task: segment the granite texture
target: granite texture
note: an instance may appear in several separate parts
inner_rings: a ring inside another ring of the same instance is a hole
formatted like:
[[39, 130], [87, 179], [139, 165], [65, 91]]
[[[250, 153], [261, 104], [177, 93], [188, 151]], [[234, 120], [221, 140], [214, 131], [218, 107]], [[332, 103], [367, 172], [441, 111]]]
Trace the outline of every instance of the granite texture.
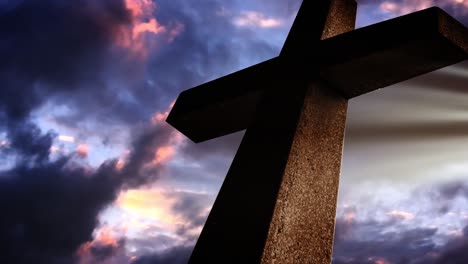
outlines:
[[329, 38], [351, 31], [355, 29], [355, 25], [357, 9], [357, 3], [353, 0], [334, 0], [330, 3], [330, 7], [322, 34], [321, 39], [322, 40]]
[[262, 263], [309, 263], [318, 264], [331, 262], [337, 196], [346, 118], [347, 100], [342, 97], [329, 88], [315, 82], [310, 84], [289, 155], [279, 192], [262, 259]]

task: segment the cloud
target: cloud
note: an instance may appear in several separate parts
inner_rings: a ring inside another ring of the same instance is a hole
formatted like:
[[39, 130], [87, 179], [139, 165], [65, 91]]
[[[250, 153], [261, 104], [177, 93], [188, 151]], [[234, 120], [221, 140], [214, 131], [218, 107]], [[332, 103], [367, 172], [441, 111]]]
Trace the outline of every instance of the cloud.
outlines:
[[[125, 7], [129, 11], [132, 22], [130, 27], [122, 29], [116, 43], [122, 47], [130, 49], [131, 55], [146, 60], [149, 54], [150, 50], [155, 48], [154, 42], [148, 40], [148, 34], [159, 35], [167, 32], [167, 27], [163, 25], [153, 16], [156, 6], [155, 2], [148, 0], [125, 0]], [[176, 36], [171, 35], [170, 38], [175, 38]], [[177, 33], [181, 33], [181, 31], [177, 31]]]
[[452, 15], [458, 17], [462, 17], [462, 23], [468, 23], [468, 20], [464, 16], [468, 14], [468, 1], [464, 0], [387, 0], [379, 3], [378, 7], [381, 12], [387, 13], [398, 16], [407, 14], [434, 6], [438, 6], [445, 10]]
[[4, 43], [0, 49], [0, 54], [3, 59], [0, 65], [0, 79], [3, 88], [0, 95], [1, 108], [10, 118], [23, 118], [29, 115], [30, 111], [41, 104], [47, 95], [54, 92], [76, 90], [81, 83], [100, 80], [100, 76], [119, 28], [131, 23], [122, 1], [102, 1], [98, 2], [82, 0], [66, 3], [59, 1], [30, 1], [26, 0], [9, 9], [3, 9], [0, 13], [0, 29]]
[[[102, 209], [114, 201], [121, 190], [138, 187], [152, 182], [157, 179], [164, 163], [152, 164], [155, 150], [166, 145], [176, 132], [167, 125], [146, 124], [142, 126], [132, 145], [132, 149], [125, 163], [119, 167], [117, 160], [108, 160], [96, 169], [81, 166], [72, 155], [61, 155], [55, 160], [49, 160], [50, 149], [56, 134], [50, 133], [42, 134], [39, 128], [30, 123], [17, 123], [17, 125], [9, 128], [7, 136], [10, 143], [7, 154], [17, 157], [15, 164], [12, 168], [0, 172], [0, 208], [4, 216], [0, 221], [0, 246], [4, 253], [0, 258], [1, 263], [71, 263], [77, 260], [75, 253], [79, 246], [88, 241], [92, 241], [92, 233], [98, 225], [98, 216]], [[102, 235], [98, 240], [106, 242], [104, 247], [95, 248], [91, 255], [102, 258], [113, 252]]]
[[162, 264], [186, 264], [189, 258], [192, 251], [192, 247], [185, 247], [175, 247], [157, 254], [142, 257], [137, 259], [132, 263], [137, 264], [151, 264], [155, 263]]
[[130, 262], [130, 258], [126, 256], [125, 247], [125, 239], [118, 239], [113, 236], [113, 234], [110, 234], [110, 230], [103, 228], [98, 233], [93, 241], [86, 242], [80, 246], [76, 253], [76, 257], [79, 259], [78, 264], [93, 264], [97, 263], [104, 264], [122, 264]]
[[[333, 263], [337, 264], [346, 263], [352, 264], [363, 263], [382, 263], [435, 264], [463, 263], [468, 261], [468, 256], [465, 252], [468, 241], [468, 223], [465, 219], [461, 228], [456, 232], [451, 232], [447, 229], [447, 225], [437, 220], [448, 216], [450, 210], [438, 210], [440, 203], [449, 203], [449, 208], [455, 207], [458, 199], [468, 200], [466, 184], [461, 181], [434, 185], [430, 188], [413, 189], [409, 202], [418, 204], [419, 216], [400, 210], [388, 210], [388, 204], [369, 204], [373, 213], [366, 216], [359, 208], [348, 206], [340, 206], [336, 222], [333, 258]], [[428, 225], [420, 217], [427, 217], [424, 212], [426, 205], [430, 207], [432, 221], [432, 225]], [[445, 220], [451, 227], [457, 225], [449, 219]], [[381, 211], [389, 211], [386, 217], [382, 218]], [[422, 198], [430, 199], [428, 205]], [[393, 204], [401, 204], [401, 201], [394, 201]], [[430, 202], [433, 198], [434, 203]]]
[[89, 147], [87, 145], [83, 144], [79, 144], [76, 148], [76, 150], [77, 154], [83, 158], [87, 157], [89, 152]]
[[245, 11], [240, 14], [240, 15], [233, 18], [233, 21], [234, 25], [241, 27], [250, 27], [271, 28], [278, 27], [282, 25], [283, 25], [283, 23], [281, 19], [270, 18], [259, 12], [253, 11]]
[[71, 136], [63, 135], [59, 135], [58, 138], [58, 140], [65, 142], [75, 143], [73, 142], [75, 142], [75, 138]]
[[0, 205], [3, 215], [0, 225], [1, 240], [0, 245], [4, 253], [0, 258], [3, 263], [61, 263], [66, 260], [71, 263], [74, 252], [79, 245], [91, 238], [91, 234], [96, 224], [96, 217], [100, 210], [115, 198], [115, 192], [120, 183], [113, 178], [114, 171], [112, 163], [103, 164], [96, 172], [90, 174], [84, 169], [80, 168], [68, 167], [69, 158], [63, 158], [56, 161], [32, 165], [23, 163], [10, 170], [2, 172], [0, 176]]
[[[48, 112], [59, 121], [70, 126], [76, 125], [85, 120], [98, 119], [94, 122], [104, 126], [118, 122], [133, 123], [147, 119], [149, 113], [165, 106], [160, 104], [144, 105], [140, 104], [141, 98], [148, 98], [154, 102], [159, 95], [152, 94], [146, 83], [146, 64], [148, 57], [173, 41], [184, 31], [184, 24], [170, 18], [165, 25], [156, 18], [156, 5], [151, 0], [106, 0], [102, 1], [80, 0], [67, 3], [55, 0], [36, 1], [26, 0], [14, 3], [10, 1], [0, 5], [0, 30], [3, 40], [0, 49], [0, 55], [3, 59], [0, 63], [0, 127], [11, 121], [25, 119], [41, 107], [49, 107]], [[60, 111], [65, 105], [69, 111]], [[54, 114], [54, 107], [61, 108]], [[147, 91], [143, 94], [138, 94], [143, 90]], [[104, 118], [112, 114], [112, 118]]]

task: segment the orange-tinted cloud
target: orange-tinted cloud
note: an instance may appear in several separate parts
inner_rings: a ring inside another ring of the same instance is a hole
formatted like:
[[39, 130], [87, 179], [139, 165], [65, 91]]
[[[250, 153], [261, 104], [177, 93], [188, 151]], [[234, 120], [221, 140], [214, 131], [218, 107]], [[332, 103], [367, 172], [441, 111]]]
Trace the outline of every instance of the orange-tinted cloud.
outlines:
[[154, 162], [157, 164], [161, 164], [166, 162], [170, 159], [175, 155], [175, 147], [173, 146], [167, 145], [169, 146], [164, 146], [159, 148], [156, 150]]
[[156, 48], [156, 36], [162, 36], [167, 39], [167, 42], [170, 43], [179, 35], [183, 32], [184, 28], [183, 24], [179, 22], [174, 23], [174, 26], [162, 25], [154, 15], [156, 8], [155, 2], [151, 0], [125, 0], [125, 5], [130, 15], [131, 23], [129, 27], [120, 28], [116, 37], [116, 42], [118, 46], [130, 50], [132, 56], [142, 59], [146, 59], [152, 49]]
[[380, 259], [380, 258], [376, 260], [373, 262], [376, 264], [391, 264], [389, 262], [384, 259]]
[[152, 121], [154, 125], [159, 124], [165, 121], [169, 113], [169, 111], [165, 112], [162, 113], [160, 112], [155, 113], [152, 118]]
[[[178, 131], [174, 130], [168, 142], [164, 145], [160, 146], [155, 150], [155, 154], [153, 164], [158, 165], [162, 165], [166, 163], [176, 155], [176, 150], [178, 145], [183, 142], [184, 138]], [[160, 126], [162, 125], [166, 126], [168, 125], [165, 121], [169, 114], [175, 102], [172, 102], [170, 105], [168, 110], [164, 112], [158, 112], [154, 114], [151, 120], [152, 125], [156, 126]]]
[[165, 27], [160, 25], [155, 18], [151, 18], [149, 22], [138, 22], [140, 23], [134, 25], [132, 32], [132, 35], [133, 39], [137, 39], [141, 34], [148, 33], [152, 33], [156, 34], [161, 33], [166, 31]]
[[130, 11], [133, 17], [140, 17], [154, 11], [155, 5], [153, 1], [151, 0], [125, 0], [125, 4], [126, 8]]
[[153, 125], [158, 125], [165, 124], [165, 121], [173, 107], [175, 103], [175, 101], [172, 101], [167, 110], [168, 111], [160, 112], [156, 112], [152, 117], [151, 121]]
[[[84, 243], [80, 246], [76, 252], [76, 254], [79, 258], [79, 264], [89, 264], [96, 263], [96, 260], [93, 255], [92, 249], [96, 247], [105, 247], [120, 248], [121, 239], [125, 233], [125, 230], [113, 230], [109, 227], [105, 226], [102, 226], [98, 229], [94, 231], [93, 240]], [[119, 237], [115, 234], [119, 233]]]
[[76, 151], [79, 156], [85, 158], [83, 157], [87, 157], [89, 153], [89, 147], [85, 144], [80, 144], [76, 147]]
[[156, 6], [152, 0], [125, 0], [126, 9], [129, 11], [131, 22], [130, 26], [121, 28], [118, 33], [116, 39], [117, 45], [130, 50], [132, 56], [142, 59], [144, 59], [149, 55], [149, 50], [152, 46], [148, 38], [149, 37], [165, 32], [166, 28], [159, 23], [157, 19], [153, 16]]
[[348, 224], [350, 224], [354, 222], [356, 215], [354, 212], [349, 212], [345, 214], [343, 218], [344, 218], [344, 221]]

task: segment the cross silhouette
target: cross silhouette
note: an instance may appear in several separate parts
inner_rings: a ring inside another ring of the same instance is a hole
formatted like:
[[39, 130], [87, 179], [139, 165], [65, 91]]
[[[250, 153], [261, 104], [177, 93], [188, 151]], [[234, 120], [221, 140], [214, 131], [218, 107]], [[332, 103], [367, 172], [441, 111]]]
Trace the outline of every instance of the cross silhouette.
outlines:
[[190, 263], [331, 263], [337, 196], [348, 99], [465, 60], [468, 52], [468, 29], [440, 9], [435, 7], [359, 29], [354, 30], [357, 5], [354, 0], [304, 0], [292, 28], [278, 57], [183, 92], [179, 96], [166, 121], [195, 142], [199, 142], [247, 129], [190, 259]]

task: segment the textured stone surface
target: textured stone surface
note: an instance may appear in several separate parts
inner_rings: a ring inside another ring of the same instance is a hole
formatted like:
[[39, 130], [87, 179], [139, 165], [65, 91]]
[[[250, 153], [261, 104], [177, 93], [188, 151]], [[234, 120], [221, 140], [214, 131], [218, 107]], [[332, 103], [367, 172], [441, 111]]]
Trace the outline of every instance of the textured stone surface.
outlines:
[[349, 32], [355, 29], [355, 25], [357, 8], [357, 3], [353, 0], [344, 1], [340, 0], [333, 0], [331, 3], [325, 26], [322, 33], [321, 40], [333, 37], [344, 33]]
[[295, 88], [285, 94], [282, 89], [274, 89], [266, 93], [259, 104], [254, 121], [247, 130], [225, 179], [190, 259], [190, 263], [256, 263], [260, 262], [276, 200], [277, 195], [287, 160], [291, 143], [295, 134], [298, 119], [301, 111], [304, 98], [306, 85], [298, 80], [284, 80], [282, 83], [284, 88], [288, 84]]
[[327, 87], [314, 82], [309, 87], [293, 141], [278, 196], [263, 256], [262, 263], [309, 263], [318, 264], [331, 262], [336, 205], [346, 118], [347, 100], [343, 98]]

